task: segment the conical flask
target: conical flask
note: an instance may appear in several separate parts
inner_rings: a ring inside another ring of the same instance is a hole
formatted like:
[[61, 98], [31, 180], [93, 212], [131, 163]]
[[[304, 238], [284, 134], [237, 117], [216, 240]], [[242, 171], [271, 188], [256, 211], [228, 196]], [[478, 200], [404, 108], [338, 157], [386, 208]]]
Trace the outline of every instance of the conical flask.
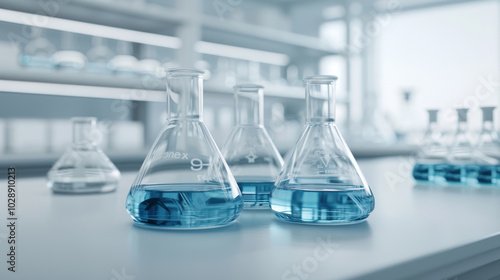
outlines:
[[418, 150], [416, 162], [412, 174], [415, 180], [425, 183], [425, 182], [436, 183], [445, 182], [444, 178], [446, 166], [447, 147], [444, 142], [444, 138], [438, 126], [438, 110], [433, 109], [429, 109], [428, 114], [429, 118], [428, 127]]
[[233, 176], [202, 119], [203, 94], [202, 89], [202, 71], [191, 69], [168, 69], [167, 73], [167, 92], [168, 122], [159, 135], [146, 158], [130, 190], [126, 204], [127, 211], [138, 225], [160, 228], [185, 229], [205, 228], [223, 226], [235, 220], [239, 215], [243, 207], [243, 200], [237, 184]]
[[306, 124], [303, 132], [287, 159], [278, 177], [270, 199], [272, 209], [279, 219], [291, 222], [321, 224], [344, 224], [360, 222], [367, 218], [374, 208], [374, 198], [368, 185], [352, 154], [341, 135], [335, 124], [335, 90], [336, 76], [305, 76], [306, 92]]
[[476, 180], [478, 168], [478, 162], [483, 160], [474, 149], [472, 144], [467, 122], [468, 108], [460, 108], [456, 109], [458, 118], [457, 128], [450, 146], [448, 150], [447, 159], [448, 164], [446, 170], [445, 178], [448, 183], [457, 183], [472, 184], [476, 183]]
[[230, 168], [238, 184], [243, 196], [245, 208], [255, 209], [262, 208], [269, 208], [269, 196], [275, 180], [283, 164], [283, 159], [276, 148], [264, 126], [263, 115], [263, 87], [259, 85], [247, 84], [234, 86], [235, 94], [235, 109], [236, 125], [233, 129], [222, 151], [222, 153]]
[[500, 139], [495, 130], [493, 117], [493, 113], [496, 107], [481, 107], [483, 115], [482, 129], [476, 145], [476, 153], [479, 153], [479, 156], [483, 158], [487, 157], [486, 160], [489, 164], [480, 166], [477, 179], [479, 184], [491, 184], [500, 185]]
[[81, 193], [104, 192], [114, 191], [117, 188], [120, 177], [120, 172], [103, 152], [96, 144], [94, 140], [96, 135], [96, 118], [90, 117], [78, 117], [72, 119], [73, 127], [73, 142], [72, 144], [50, 170], [47, 175], [48, 181], [47, 185], [55, 192], [68, 193]]

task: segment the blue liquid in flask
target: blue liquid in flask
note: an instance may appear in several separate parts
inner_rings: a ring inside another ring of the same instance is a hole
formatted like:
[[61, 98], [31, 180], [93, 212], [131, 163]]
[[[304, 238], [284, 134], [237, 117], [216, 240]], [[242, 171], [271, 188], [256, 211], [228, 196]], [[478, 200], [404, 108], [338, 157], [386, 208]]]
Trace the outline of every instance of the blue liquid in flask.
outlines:
[[[126, 207], [133, 220], [140, 225], [145, 226], [186, 229], [193, 228], [207, 228], [223, 226], [235, 220], [239, 215], [243, 206], [241, 195], [234, 197], [231, 196], [232, 192], [230, 190], [222, 189], [218, 185], [211, 188], [208, 184], [176, 184], [174, 185], [146, 185], [138, 186], [135, 191], [131, 191], [127, 199]], [[185, 191], [179, 192], [180, 188]], [[169, 191], [173, 189], [178, 191]]]
[[445, 176], [447, 165], [441, 163], [439, 164], [415, 164], [412, 173], [414, 179], [420, 182], [432, 182], [436, 183], [441, 182], [446, 182]]
[[278, 186], [272, 191], [271, 202], [272, 208], [278, 217], [286, 221], [293, 222], [320, 224], [344, 224], [361, 222], [367, 218], [374, 208], [374, 198], [372, 194], [368, 194], [362, 186], [340, 186], [337, 188], [328, 187], [328, 189], [322, 190], [322, 185], [291, 184], [284, 188]]
[[457, 185], [500, 185], [500, 166], [496, 165], [485, 165], [469, 164], [465, 165], [443, 164], [415, 164], [413, 171], [413, 177], [418, 181], [438, 184]]
[[238, 185], [243, 196], [244, 207], [249, 209], [253, 208], [257, 209], [270, 208], [270, 194], [274, 185], [274, 181], [266, 180], [255, 180], [255, 178], [236, 178]]

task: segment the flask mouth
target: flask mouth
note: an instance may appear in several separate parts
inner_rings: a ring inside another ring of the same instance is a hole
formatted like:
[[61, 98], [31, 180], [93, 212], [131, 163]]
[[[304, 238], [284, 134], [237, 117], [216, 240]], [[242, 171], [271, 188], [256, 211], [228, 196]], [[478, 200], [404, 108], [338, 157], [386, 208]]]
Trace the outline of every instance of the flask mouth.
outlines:
[[72, 123], [77, 124], [83, 124], [81, 123], [90, 124], [95, 123], [97, 119], [96, 117], [72, 117], [71, 120]]
[[338, 80], [338, 77], [333, 75], [309, 75], [311, 76], [306, 76], [302, 79], [306, 82], [315, 82], [319, 83], [332, 82]]
[[165, 70], [166, 75], [169, 76], [177, 77], [178, 76], [188, 76], [196, 77], [204, 76], [202, 75], [206, 72], [205, 71], [193, 68], [170, 68]]
[[240, 85], [236, 85], [232, 88], [235, 90], [248, 89], [253, 90], [264, 89], [264, 86], [256, 84], [238, 84]]

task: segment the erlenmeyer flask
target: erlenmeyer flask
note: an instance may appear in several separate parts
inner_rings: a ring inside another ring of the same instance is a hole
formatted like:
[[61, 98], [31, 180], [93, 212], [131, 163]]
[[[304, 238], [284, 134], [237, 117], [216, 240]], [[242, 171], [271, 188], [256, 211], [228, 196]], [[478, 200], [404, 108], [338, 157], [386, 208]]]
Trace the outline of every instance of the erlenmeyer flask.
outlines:
[[438, 126], [438, 110], [431, 109], [428, 110], [429, 120], [428, 127], [421, 144], [418, 150], [416, 162], [412, 174], [415, 180], [422, 182], [440, 183], [445, 181], [444, 179], [446, 164], [446, 155], [447, 149], [444, 142], [444, 138]]
[[480, 166], [477, 179], [479, 184], [500, 184], [500, 139], [494, 128], [493, 113], [496, 107], [481, 107], [483, 118], [482, 129], [476, 145], [476, 153], [479, 153], [479, 157], [488, 157], [486, 160], [491, 164]]
[[74, 193], [108, 192], [116, 189], [120, 178], [120, 172], [96, 144], [94, 140], [97, 132], [95, 128], [96, 124], [96, 118], [90, 117], [78, 117], [72, 119], [73, 127], [73, 143], [53, 166], [48, 173], [48, 181], [47, 185], [55, 192]]
[[456, 109], [458, 118], [457, 128], [453, 138], [453, 141], [448, 149], [447, 162], [445, 177], [446, 181], [450, 183], [463, 183], [470, 184], [476, 183], [476, 179], [478, 168], [478, 159], [480, 159], [474, 151], [470, 138], [470, 134], [468, 130], [467, 120], [468, 108], [460, 108]]
[[355, 160], [335, 124], [335, 88], [336, 76], [305, 76], [306, 90], [306, 124], [304, 130], [292, 152], [287, 158], [273, 189], [270, 200], [272, 209], [280, 219], [287, 221], [294, 222], [324, 224], [342, 224], [359, 222], [367, 218], [374, 208], [374, 198], [368, 185]]
[[235, 220], [239, 215], [243, 207], [243, 200], [237, 184], [233, 176], [202, 119], [203, 94], [202, 89], [202, 71], [191, 69], [169, 69], [167, 73], [167, 92], [168, 122], [159, 135], [146, 158], [132, 186], [127, 199], [126, 206], [127, 210], [135, 222], [139, 225], [161, 228], [180, 228], [189, 229], [215, 227], [225, 225]]
[[269, 208], [269, 196], [275, 180], [283, 164], [283, 160], [271, 139], [264, 126], [263, 117], [263, 87], [259, 85], [247, 84], [234, 86], [235, 94], [235, 107], [236, 125], [233, 129], [222, 151], [222, 153], [230, 168], [236, 180], [243, 195], [244, 203], [245, 208]]

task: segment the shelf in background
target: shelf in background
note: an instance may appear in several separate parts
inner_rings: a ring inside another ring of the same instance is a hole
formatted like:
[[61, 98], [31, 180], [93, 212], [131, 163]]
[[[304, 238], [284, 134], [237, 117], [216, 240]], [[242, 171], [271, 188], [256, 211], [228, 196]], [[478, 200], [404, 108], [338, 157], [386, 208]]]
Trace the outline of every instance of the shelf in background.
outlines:
[[[250, 48], [258, 48], [265, 49], [261, 46], [266, 46], [266, 43], [273, 43], [279, 45], [274, 47], [273, 51], [283, 51], [289, 54], [289, 49], [295, 51], [299, 50], [303, 54], [319, 57], [329, 55], [337, 55], [342, 54], [342, 51], [334, 49], [323, 41], [316, 37], [304, 35], [287, 31], [279, 30], [253, 24], [231, 20], [222, 19], [214, 16], [204, 15], [202, 19], [202, 25], [205, 32], [203, 39], [209, 41], [214, 38], [218, 41], [225, 44], [236, 45], [242, 44], [240, 38], [233, 35], [240, 35], [244, 37], [250, 37], [250, 40], [247, 40], [240, 46]], [[211, 33], [210, 31], [222, 32], [234, 36], [220, 36], [220, 38], [216, 38], [216, 35]], [[254, 47], [251, 43], [253, 39], [256, 42]]]
[[[54, 10], [45, 11], [36, 1], [28, 0], [0, 1], [0, 8], [27, 13], [25, 16], [29, 18], [29, 14], [42, 14], [46, 15], [50, 12], [52, 17], [126, 29], [133, 31], [138, 31], [164, 35], [171, 35], [176, 33], [176, 28], [189, 21], [188, 15], [176, 8], [171, 8], [153, 4], [133, 4], [114, 1], [85, 0], [74, 0], [63, 5], [50, 7]], [[267, 51], [281, 52], [285, 54], [299, 54], [318, 57], [327, 55], [342, 54], [342, 51], [336, 50], [318, 38], [296, 33], [238, 21], [222, 19], [215, 16], [201, 15], [202, 39], [213, 43], [218, 43]]]

